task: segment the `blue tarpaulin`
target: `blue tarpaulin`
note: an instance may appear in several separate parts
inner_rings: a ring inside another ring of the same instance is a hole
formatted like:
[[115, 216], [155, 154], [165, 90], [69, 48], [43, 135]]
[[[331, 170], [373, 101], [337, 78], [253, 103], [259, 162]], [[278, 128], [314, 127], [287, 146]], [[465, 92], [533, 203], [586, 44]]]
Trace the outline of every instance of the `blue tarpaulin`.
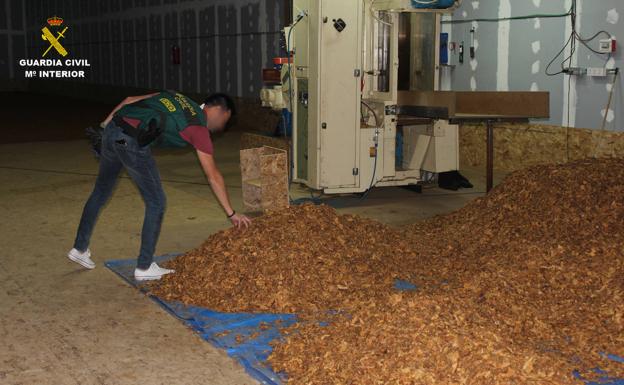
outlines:
[[[284, 383], [286, 379], [285, 374], [273, 372], [266, 361], [272, 350], [270, 342], [281, 338], [280, 327], [286, 327], [295, 323], [297, 319], [296, 315], [284, 314], [221, 313], [198, 307], [186, 305], [176, 302], [170, 302], [151, 296], [153, 300], [174, 316], [198, 333], [203, 339], [224, 350], [241, 364], [249, 374], [263, 384], [272, 385], [279, 385]], [[107, 267], [117, 274], [131, 285], [140, 289], [133, 277], [133, 272], [136, 264], [136, 260], [113, 260], [106, 263]], [[584, 380], [587, 385], [624, 385], [624, 379], [612, 379], [598, 369], [595, 370], [604, 376], [600, 382], [591, 382]], [[396, 279], [394, 283], [394, 289], [401, 291], [418, 291], [418, 286], [410, 282]], [[155, 258], [158, 263], [175, 258], [179, 254], [174, 254]], [[620, 356], [605, 354], [604, 356], [612, 360], [624, 363], [624, 359]], [[573, 374], [578, 378], [583, 380], [577, 372]]]
[[[152, 296], [153, 300], [200, 335], [203, 339], [224, 350], [241, 364], [249, 374], [263, 384], [272, 385], [281, 385], [286, 376], [272, 371], [266, 361], [272, 349], [269, 343], [281, 337], [279, 327], [286, 327], [292, 325], [296, 320], [296, 316], [291, 314], [261, 314], [239, 313], [221, 313], [198, 307], [185, 305], [177, 302], [168, 302]], [[133, 272], [136, 264], [136, 260], [116, 260], [107, 262], [106, 266], [133, 286], [138, 287], [133, 277]], [[177, 255], [169, 255], [157, 258], [155, 262], [162, 262], [175, 257]]]
[[394, 282], [394, 288], [399, 291], [414, 291], [418, 290], [418, 286], [410, 282], [403, 280], [396, 279]]

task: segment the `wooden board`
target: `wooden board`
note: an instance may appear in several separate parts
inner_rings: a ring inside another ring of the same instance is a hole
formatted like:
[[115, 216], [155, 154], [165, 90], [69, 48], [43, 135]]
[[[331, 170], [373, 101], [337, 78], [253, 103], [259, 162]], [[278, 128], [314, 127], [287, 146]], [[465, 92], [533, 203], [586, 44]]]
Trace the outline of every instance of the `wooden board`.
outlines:
[[243, 183], [250, 180], [255, 180], [260, 179], [261, 174], [260, 169], [260, 164], [259, 159], [262, 153], [262, 147], [258, 148], [255, 148], [243, 150], [240, 151], [241, 168], [241, 172], [242, 178]]
[[549, 99], [549, 92], [456, 92], [456, 114], [487, 115], [532, 118], [550, 118]]
[[[454, 118], [475, 119], [536, 118], [548, 118], [550, 114], [548, 92], [465, 92], [443, 91], [424, 92], [402, 91], [398, 93], [397, 105], [402, 106], [408, 106], [433, 113], [439, 113], [443, 116], [437, 116], [444, 119]], [[439, 111], [447, 111], [446, 115], [440, 113]], [[435, 118], [435, 116], [426, 115], [426, 117]]]
[[288, 188], [288, 163], [286, 150], [264, 146], [262, 147], [242, 150], [240, 151], [243, 197], [245, 210], [250, 211], [271, 210], [288, 207], [289, 203]]
[[288, 184], [288, 176], [286, 152], [278, 149], [272, 149], [268, 147], [264, 147], [266, 153], [261, 156], [260, 168], [261, 166], [261, 177], [262, 201], [261, 205], [263, 210], [272, 210], [289, 207]]
[[[620, 132], [570, 128], [558, 126], [531, 124], [514, 124], [503, 123], [494, 125], [494, 168], [503, 171], [513, 171], [540, 164], [558, 164], [577, 159], [592, 158], [624, 157], [624, 133]], [[460, 167], [485, 167], [486, 155], [486, 132], [484, 124], [465, 124], [460, 126]]]
[[253, 184], [243, 183], [242, 187], [243, 195], [243, 202], [245, 211], [249, 211], [252, 212], [260, 210], [262, 206], [262, 188]]
[[286, 138], [280, 137], [276, 137], [255, 133], [250, 132], [246, 132], [241, 135], [240, 146], [241, 150], [261, 147], [268, 146], [288, 151], [290, 146], [289, 142]]

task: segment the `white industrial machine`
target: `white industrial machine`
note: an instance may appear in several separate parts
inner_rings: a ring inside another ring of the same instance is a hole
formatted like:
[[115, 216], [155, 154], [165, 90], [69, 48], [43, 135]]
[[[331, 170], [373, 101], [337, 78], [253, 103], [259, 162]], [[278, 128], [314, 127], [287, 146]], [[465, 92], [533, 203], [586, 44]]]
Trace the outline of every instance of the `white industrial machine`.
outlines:
[[[440, 22], [442, 12], [451, 12], [461, 1], [447, 0], [294, 0], [293, 9], [295, 22], [285, 30], [287, 46], [292, 55], [292, 63], [282, 66], [282, 85], [262, 90], [263, 105], [277, 109], [288, 108], [293, 113], [293, 180], [329, 194], [364, 192], [374, 186], [400, 186], [420, 183], [427, 176], [459, 169], [458, 124], [459, 115], [476, 117], [484, 111], [463, 111], [455, 94], [439, 92]], [[500, 116], [500, 112], [488, 111], [490, 117]]]

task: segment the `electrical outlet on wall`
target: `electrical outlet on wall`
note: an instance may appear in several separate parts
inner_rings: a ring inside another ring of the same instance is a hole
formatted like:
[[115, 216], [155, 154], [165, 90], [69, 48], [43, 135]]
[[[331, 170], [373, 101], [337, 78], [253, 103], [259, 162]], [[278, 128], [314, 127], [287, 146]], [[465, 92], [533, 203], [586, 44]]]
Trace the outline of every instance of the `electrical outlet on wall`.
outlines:
[[603, 77], [607, 76], [607, 69], [604, 67], [591, 67], [587, 69], [587, 74], [588, 76], [597, 77]]
[[583, 76], [587, 74], [587, 70], [586, 68], [576, 67], [568, 67], [563, 70], [564, 73], [573, 76]]
[[610, 39], [603, 39], [599, 41], [599, 46], [598, 51], [601, 53], [612, 53], [616, 52], [617, 48], [617, 44], [616, 39], [612, 38], [608, 38]]

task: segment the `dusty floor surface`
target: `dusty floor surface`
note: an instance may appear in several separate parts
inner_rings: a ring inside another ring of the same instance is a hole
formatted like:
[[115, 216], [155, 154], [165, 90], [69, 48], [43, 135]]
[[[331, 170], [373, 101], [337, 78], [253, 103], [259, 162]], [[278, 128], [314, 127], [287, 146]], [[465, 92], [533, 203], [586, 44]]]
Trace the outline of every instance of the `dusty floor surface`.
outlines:
[[[6, 144], [0, 145], [0, 209], [3, 217], [0, 226], [0, 382], [4, 384], [247, 384], [256, 384], [235, 362], [188, 330], [179, 322], [124, 282], [103, 266], [105, 260], [136, 257], [138, 251], [144, 204], [130, 179], [121, 178], [112, 199], [102, 214], [92, 240], [91, 249], [97, 266], [94, 271], [85, 271], [67, 260], [66, 254], [72, 244], [82, 207], [92, 188], [98, 166], [84, 141], [73, 141]], [[168, 208], [157, 250], [158, 254], [183, 251], [197, 246], [210, 234], [228, 225], [201, 172], [193, 152], [158, 151], [156, 155], [168, 201]], [[404, 224], [459, 208], [483, 192], [482, 170], [467, 170], [467, 174], [477, 188], [454, 193], [432, 188], [420, 195], [403, 189], [391, 188], [376, 190], [363, 202], [352, 200], [342, 211], [368, 216], [392, 224]], [[241, 208], [240, 173], [238, 167], [238, 134], [235, 130], [215, 143], [217, 158], [236, 207]], [[309, 195], [296, 187], [293, 197]]]

